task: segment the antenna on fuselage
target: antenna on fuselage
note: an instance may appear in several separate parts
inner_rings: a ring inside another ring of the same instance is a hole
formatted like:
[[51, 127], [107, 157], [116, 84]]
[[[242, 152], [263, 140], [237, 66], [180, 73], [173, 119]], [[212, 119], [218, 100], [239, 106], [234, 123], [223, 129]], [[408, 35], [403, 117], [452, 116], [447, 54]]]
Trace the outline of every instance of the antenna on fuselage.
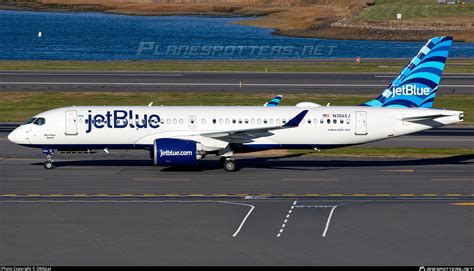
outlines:
[[150, 106], [154, 105], [153, 104], [153, 102], [151, 102], [147, 105]]

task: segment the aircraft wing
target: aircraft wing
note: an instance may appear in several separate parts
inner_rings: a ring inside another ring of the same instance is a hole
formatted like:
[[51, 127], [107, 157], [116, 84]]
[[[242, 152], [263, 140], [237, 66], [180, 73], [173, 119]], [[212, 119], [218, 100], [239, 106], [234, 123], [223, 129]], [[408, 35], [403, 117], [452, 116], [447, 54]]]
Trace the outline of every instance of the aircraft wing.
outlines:
[[201, 136], [223, 140], [227, 141], [231, 141], [234, 139], [245, 139], [256, 138], [271, 135], [270, 131], [274, 130], [291, 128], [299, 126], [299, 125], [309, 110], [303, 110], [297, 115], [291, 119], [286, 123], [282, 125], [273, 126], [259, 127], [244, 129], [240, 129], [224, 131], [205, 133], [199, 135]]

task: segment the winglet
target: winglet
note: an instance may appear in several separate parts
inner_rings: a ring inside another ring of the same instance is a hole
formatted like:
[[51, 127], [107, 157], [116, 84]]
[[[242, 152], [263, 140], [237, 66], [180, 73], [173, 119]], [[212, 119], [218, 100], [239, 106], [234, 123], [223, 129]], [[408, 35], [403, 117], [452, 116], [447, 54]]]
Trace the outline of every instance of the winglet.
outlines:
[[299, 126], [299, 125], [305, 116], [307, 114], [308, 110], [305, 110], [301, 112], [296, 116], [290, 120], [285, 124], [284, 123], [283, 127], [288, 128], [296, 127]]

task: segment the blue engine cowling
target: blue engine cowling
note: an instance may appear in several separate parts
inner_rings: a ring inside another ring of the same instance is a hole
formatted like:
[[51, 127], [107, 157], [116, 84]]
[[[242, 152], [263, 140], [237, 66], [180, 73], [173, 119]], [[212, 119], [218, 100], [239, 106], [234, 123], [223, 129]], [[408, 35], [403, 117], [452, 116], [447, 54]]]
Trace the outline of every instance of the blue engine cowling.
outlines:
[[154, 144], [153, 156], [155, 165], [191, 165], [196, 163], [196, 160], [203, 158], [202, 144], [191, 140], [176, 139], [170, 138], [163, 138], [161, 139], [155, 139]]

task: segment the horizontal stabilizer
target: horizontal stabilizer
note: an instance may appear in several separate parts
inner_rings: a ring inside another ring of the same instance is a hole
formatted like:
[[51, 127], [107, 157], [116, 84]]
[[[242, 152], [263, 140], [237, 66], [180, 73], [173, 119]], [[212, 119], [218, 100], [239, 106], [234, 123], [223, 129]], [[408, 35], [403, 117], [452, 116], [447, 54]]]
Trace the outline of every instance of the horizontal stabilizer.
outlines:
[[451, 115], [443, 114], [434, 114], [432, 115], [425, 115], [417, 116], [403, 117], [402, 121], [416, 121], [431, 120], [442, 117], [450, 116]]

